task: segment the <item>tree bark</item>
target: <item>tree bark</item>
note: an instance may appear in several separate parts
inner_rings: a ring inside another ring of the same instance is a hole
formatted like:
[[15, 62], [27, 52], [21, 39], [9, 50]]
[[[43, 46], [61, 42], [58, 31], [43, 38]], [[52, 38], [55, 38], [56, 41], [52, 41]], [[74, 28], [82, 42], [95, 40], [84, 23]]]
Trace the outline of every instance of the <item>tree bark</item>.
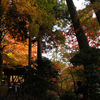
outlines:
[[71, 17], [74, 28], [76, 35], [79, 46], [80, 51], [84, 50], [85, 49], [89, 49], [89, 46], [87, 38], [85, 35], [85, 33], [80, 23], [80, 21], [78, 17], [78, 15], [76, 9], [72, 0], [66, 0], [68, 6], [68, 10], [70, 14], [70, 18]]
[[[2, 31], [0, 29], [0, 83], [2, 79], [2, 70], [3, 70], [2, 66], [3, 62], [2, 57], [3, 48], [1, 44], [2, 40]], [[1, 25], [1, 19], [0, 21], [0, 27]]]
[[[1, 43], [2, 41], [2, 31], [0, 29], [0, 82], [1, 84], [2, 76], [2, 62], [3, 64], [2, 57], [2, 51], [3, 51]], [[2, 12], [1, 0], [0, 1], [0, 27], [1, 29], [1, 24]]]
[[28, 64], [30, 68], [31, 66], [31, 36], [29, 36], [29, 59]]
[[[93, 7], [94, 11], [96, 15], [97, 20], [98, 20], [100, 26], [100, 9], [98, 10], [95, 9], [95, 7]], [[100, 0], [90, 0], [90, 1], [92, 4], [96, 2], [100, 3]]]
[[40, 60], [42, 59], [42, 46], [41, 45], [42, 39], [41, 30], [38, 34], [37, 41], [37, 62], [39, 69], [41, 66]]
[[41, 48], [42, 37], [40, 33], [39, 34], [37, 40], [37, 59], [41, 59], [42, 57], [42, 46]]

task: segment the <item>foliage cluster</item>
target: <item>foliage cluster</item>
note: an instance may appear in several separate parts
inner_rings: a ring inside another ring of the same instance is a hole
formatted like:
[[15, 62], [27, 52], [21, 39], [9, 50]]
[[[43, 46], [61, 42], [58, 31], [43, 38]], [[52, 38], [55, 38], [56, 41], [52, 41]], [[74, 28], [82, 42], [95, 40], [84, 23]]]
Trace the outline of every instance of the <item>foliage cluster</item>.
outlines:
[[[18, 66], [22, 67], [23, 66], [27, 66], [28, 64], [28, 47], [29, 43], [28, 42], [28, 38], [26, 41], [22, 42], [15, 42], [17, 41], [10, 36], [6, 34], [6, 36], [4, 38], [2, 43], [3, 49], [2, 55], [3, 59], [3, 64], [7, 66], [9, 68], [13, 68], [14, 69]], [[31, 51], [32, 55], [31, 53], [32, 57], [32, 60], [36, 59], [36, 55], [37, 51], [36, 42], [33, 46], [32, 44], [32, 53]]]
[[72, 65], [84, 65], [84, 77], [86, 78], [86, 82], [88, 85], [91, 99], [93, 100], [97, 99], [95, 100], [99, 100], [100, 92], [99, 81], [100, 83], [100, 72], [98, 66], [98, 62], [100, 59], [100, 49], [90, 48], [89, 50], [85, 50], [80, 52], [73, 57], [70, 61], [72, 61], [70, 62], [74, 64]]
[[36, 64], [35, 63], [33, 64], [34, 66], [33, 68], [25, 67], [27, 68], [26, 72], [24, 76], [25, 80], [25, 84], [26, 88], [25, 86], [25, 91], [27, 94], [31, 94], [35, 96], [44, 96], [48, 90], [55, 91], [56, 91], [56, 81], [58, 73], [53, 66], [50, 60], [46, 58], [41, 58], [43, 59], [39, 59], [39, 61], [41, 65], [40, 67]]
[[85, 50], [81, 52], [80, 52], [73, 57], [70, 61], [72, 61], [70, 62], [74, 64], [72, 65], [76, 65], [74, 66], [79, 65], [87, 65], [96, 64], [96, 66], [100, 58], [100, 49], [90, 48], [89, 50]]
[[61, 100], [77, 100], [77, 99], [76, 95], [72, 92], [70, 91], [66, 91], [66, 92], [63, 96], [62, 94]]
[[48, 93], [46, 96], [46, 100], [60, 100], [58, 96], [54, 93]]

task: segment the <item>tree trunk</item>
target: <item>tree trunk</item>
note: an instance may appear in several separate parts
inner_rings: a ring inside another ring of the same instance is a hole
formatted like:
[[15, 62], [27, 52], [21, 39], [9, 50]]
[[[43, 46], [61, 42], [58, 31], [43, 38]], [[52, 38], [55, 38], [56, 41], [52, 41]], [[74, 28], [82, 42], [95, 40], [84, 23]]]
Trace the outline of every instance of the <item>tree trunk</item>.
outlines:
[[30, 30], [31, 26], [30, 26], [32, 22], [32, 21], [30, 17], [31, 16], [28, 16], [29, 26], [27, 30], [28, 30], [29, 34], [29, 48], [28, 55], [29, 53], [28, 62], [29, 69], [31, 66], [31, 41], [32, 43], [30, 33], [31, 28]]
[[71, 73], [72, 78], [74, 86], [74, 91], [76, 91], [75, 79], [74, 78], [73, 74]]
[[[1, 43], [2, 41], [2, 31], [0, 30], [0, 82], [1, 84], [2, 74], [2, 49], [3, 51]], [[0, 1], [0, 27], [1, 29], [1, 23], [2, 13], [2, 9], [1, 0]]]
[[42, 39], [42, 37], [40, 33], [39, 34], [39, 35], [37, 39], [37, 59], [41, 59], [42, 57], [42, 53], [41, 55], [42, 51], [41, 45]]
[[41, 66], [40, 60], [42, 59], [42, 47], [41, 49], [42, 45], [41, 47], [42, 37], [41, 32], [39, 32], [37, 39], [37, 61], [39, 69]]
[[[2, 55], [0, 50], [0, 83], [2, 79]], [[1, 48], [0, 47], [0, 49], [1, 49]]]
[[28, 64], [30, 68], [31, 66], [31, 36], [29, 36], [29, 59]]
[[1, 43], [2, 39], [1, 35], [2, 37], [2, 31], [0, 31], [0, 83], [2, 79], [2, 63], [3, 65], [2, 57], [2, 53], [3, 49]]
[[76, 9], [72, 0], [66, 0], [68, 6], [68, 10], [70, 14], [74, 28], [76, 35], [79, 46], [80, 51], [85, 49], [89, 49], [89, 46], [87, 38], [85, 35], [85, 33], [80, 23], [80, 21], [78, 17]]
[[[96, 15], [96, 17], [100, 25], [100, 7], [99, 10], [96, 10], [99, 8], [96, 9], [94, 6], [93, 8]], [[90, 1], [92, 4], [96, 2], [100, 3], [100, 0], [90, 0]]]

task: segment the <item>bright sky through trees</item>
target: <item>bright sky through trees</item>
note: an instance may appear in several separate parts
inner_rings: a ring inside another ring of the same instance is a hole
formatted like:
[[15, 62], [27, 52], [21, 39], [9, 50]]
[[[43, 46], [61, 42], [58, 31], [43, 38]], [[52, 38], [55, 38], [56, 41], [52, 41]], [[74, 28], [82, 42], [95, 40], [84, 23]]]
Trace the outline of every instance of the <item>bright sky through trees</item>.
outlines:
[[[81, 10], [85, 8], [87, 4], [91, 3], [89, 1], [81, 0], [73, 0], [73, 1], [75, 5], [77, 10]], [[52, 50], [50, 54], [50, 52], [46, 54], [44, 52], [43, 55], [44, 56], [51, 58], [51, 53], [53, 52]], [[54, 29], [61, 29], [59, 27], [55, 26]], [[93, 12], [93, 17], [95, 17], [95, 14]], [[71, 47], [71, 44], [70, 45]]]
[[86, 2], [85, 0], [73, 0], [73, 1], [75, 5], [77, 10], [85, 8], [85, 5], [90, 2]]

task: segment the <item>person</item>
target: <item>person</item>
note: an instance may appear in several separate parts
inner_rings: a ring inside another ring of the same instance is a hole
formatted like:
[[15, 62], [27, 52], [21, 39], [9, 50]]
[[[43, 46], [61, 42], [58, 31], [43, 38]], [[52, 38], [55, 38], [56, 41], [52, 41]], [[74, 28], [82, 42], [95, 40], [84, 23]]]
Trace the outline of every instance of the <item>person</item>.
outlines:
[[77, 84], [78, 88], [76, 92], [77, 95], [79, 100], [88, 100], [89, 96], [88, 91], [88, 86], [84, 85], [83, 86], [81, 81], [78, 81]]
[[0, 100], [7, 100], [8, 90], [7, 86], [5, 86], [5, 81], [3, 81], [1, 82], [0, 91]]

